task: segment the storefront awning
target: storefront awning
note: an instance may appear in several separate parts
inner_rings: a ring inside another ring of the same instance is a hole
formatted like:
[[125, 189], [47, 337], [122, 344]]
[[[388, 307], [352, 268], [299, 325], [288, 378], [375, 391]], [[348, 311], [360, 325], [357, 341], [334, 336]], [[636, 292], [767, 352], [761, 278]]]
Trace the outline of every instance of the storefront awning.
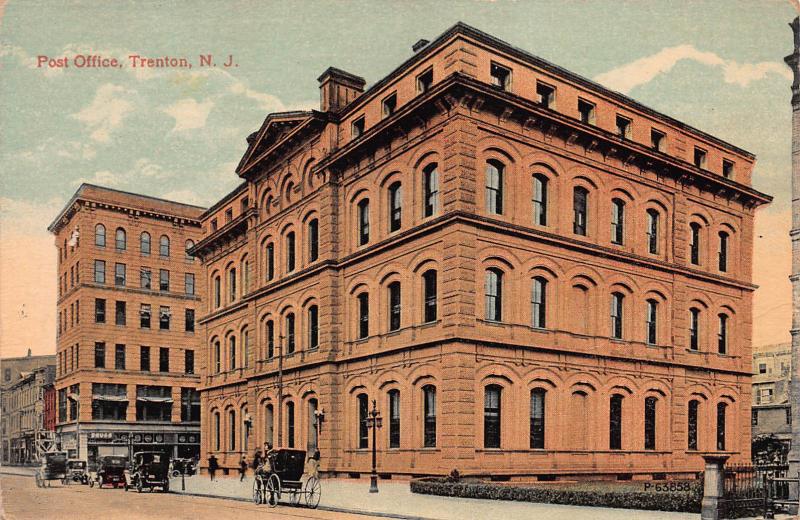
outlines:
[[128, 400], [127, 396], [122, 396], [102, 395], [93, 395], [93, 400], [107, 401], [118, 402], [127, 402]]
[[162, 403], [172, 403], [173, 399], [170, 397], [137, 397], [137, 401], [147, 402]]

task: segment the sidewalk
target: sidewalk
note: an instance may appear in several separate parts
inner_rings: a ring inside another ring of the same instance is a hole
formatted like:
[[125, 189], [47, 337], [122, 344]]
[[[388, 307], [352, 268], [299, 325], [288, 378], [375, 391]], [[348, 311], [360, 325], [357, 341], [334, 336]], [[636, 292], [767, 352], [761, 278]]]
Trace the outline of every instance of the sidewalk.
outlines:
[[[463, 520], [467, 519], [516, 520], [566, 520], [698, 520], [698, 514], [570, 506], [519, 502], [467, 499], [411, 494], [408, 481], [379, 481], [379, 494], [369, 494], [369, 480], [333, 479], [323, 479], [320, 508], [334, 511], [375, 514], [392, 518], [412, 518], [430, 520]], [[247, 476], [243, 482], [234, 477], [223, 477], [213, 483], [204, 475], [186, 478], [186, 491], [181, 491], [180, 479], [173, 480], [170, 488], [171, 492], [251, 501], [253, 478]], [[289, 502], [285, 496], [279, 506]]]

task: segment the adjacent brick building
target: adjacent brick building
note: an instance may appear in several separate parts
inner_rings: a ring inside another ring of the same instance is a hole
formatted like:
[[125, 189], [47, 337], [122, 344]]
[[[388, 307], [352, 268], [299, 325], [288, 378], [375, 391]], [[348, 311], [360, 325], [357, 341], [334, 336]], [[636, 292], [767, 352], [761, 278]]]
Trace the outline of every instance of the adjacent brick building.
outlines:
[[203, 238], [193, 251], [202, 258], [208, 293], [203, 310], [202, 456], [213, 454], [229, 469], [267, 442], [322, 451], [321, 469], [330, 473], [362, 474], [370, 470], [371, 442], [366, 416], [374, 401], [384, 420], [377, 440], [379, 472], [398, 475], [490, 472], [494, 475], [642, 475], [695, 472], [703, 467], [699, 451], [728, 451], [739, 461], [749, 460], [753, 219], [756, 208], [772, 199], [750, 187], [754, 155], [465, 25], [459, 23], [432, 42], [419, 41], [411, 58], [365, 91], [363, 78], [331, 67], [320, 78], [321, 110], [269, 114], [260, 128], [247, 138], [248, 148], [236, 171], [243, 183], [202, 215]]
[[195, 312], [199, 311], [204, 284], [199, 262], [186, 252], [199, 238], [199, 216], [204, 208], [83, 184], [48, 228], [54, 235], [58, 254], [57, 377], [56, 381], [57, 425], [62, 447], [72, 455], [94, 462], [99, 456], [112, 454], [129, 455], [130, 450], [163, 449], [175, 456], [189, 457], [198, 454], [200, 414], [196, 352]]

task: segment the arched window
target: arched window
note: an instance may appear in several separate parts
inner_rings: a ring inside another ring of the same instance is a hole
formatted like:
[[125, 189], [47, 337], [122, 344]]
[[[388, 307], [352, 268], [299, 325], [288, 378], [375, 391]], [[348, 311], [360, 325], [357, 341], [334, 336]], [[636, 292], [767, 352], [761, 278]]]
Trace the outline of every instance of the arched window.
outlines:
[[727, 272], [728, 258], [728, 244], [729, 236], [727, 232], [721, 231], [718, 236], [719, 236], [718, 266], [720, 272]]
[[726, 451], [726, 415], [727, 403], [717, 403], [716, 432], [716, 447], [718, 451]]
[[294, 403], [290, 401], [286, 403], [287, 427], [287, 445], [290, 449], [295, 447], [295, 407]]
[[127, 249], [127, 244], [126, 231], [122, 228], [117, 228], [115, 235], [115, 249], [118, 251], [123, 251]]
[[695, 265], [700, 265], [700, 232], [701, 228], [700, 224], [694, 222], [690, 224], [690, 262]]
[[725, 313], [718, 314], [718, 332], [717, 337], [718, 349], [718, 353], [723, 354], [727, 354], [728, 322], [728, 317]]
[[388, 288], [389, 292], [389, 330], [394, 331], [399, 329], [401, 325], [401, 287], [400, 282], [396, 281], [389, 284]]
[[228, 342], [229, 343], [228, 364], [228, 370], [234, 370], [237, 368], [236, 351], [236, 339], [234, 335], [230, 335]]
[[185, 259], [188, 261], [193, 262], [195, 258], [190, 252], [193, 247], [194, 249], [195, 243], [191, 240], [187, 240], [185, 243]]
[[285, 319], [286, 325], [286, 331], [287, 343], [286, 354], [290, 354], [294, 353], [295, 349], [295, 317], [294, 313], [287, 314]]
[[272, 320], [268, 320], [265, 325], [265, 330], [267, 350], [266, 354], [268, 359], [272, 359], [275, 353], [274, 342], [274, 323]]
[[503, 273], [499, 269], [491, 268], [486, 271], [485, 276], [485, 319], [493, 321], [502, 321], [502, 281]]
[[272, 404], [267, 404], [265, 408], [265, 442], [269, 443], [270, 445], [274, 445], [274, 409]]
[[362, 292], [357, 296], [358, 304], [358, 338], [361, 339], [369, 337], [369, 296], [367, 292]]
[[400, 448], [400, 428], [401, 424], [400, 419], [400, 394], [399, 390], [393, 389], [388, 392], [389, 408], [389, 448]]
[[240, 451], [245, 452], [247, 451], [249, 442], [249, 437], [250, 429], [246, 421], [248, 417], [248, 412], [246, 408], [242, 408], [240, 412], [241, 430], [241, 438]]
[[530, 449], [544, 449], [545, 445], [545, 403], [546, 391], [541, 388], [536, 388], [531, 391], [530, 396]]
[[[98, 247], [105, 247], [106, 243], [106, 231], [105, 226], [101, 224], [97, 224], [95, 227], [95, 245]], [[63, 250], [66, 251], [66, 246]]]
[[309, 261], [312, 262], [317, 260], [319, 255], [319, 224], [318, 219], [313, 219], [308, 223], [309, 247]]
[[535, 225], [546, 226], [547, 224], [548, 185], [548, 178], [541, 174], [535, 174], [533, 177], [533, 187], [532, 191], [533, 195], [532, 201], [533, 209], [533, 221]]
[[573, 211], [574, 215], [573, 226], [573, 232], [578, 235], [585, 236], [587, 235], [588, 223], [588, 190], [580, 186], [573, 189]]
[[162, 235], [160, 238], [160, 257], [170, 257], [170, 240], [168, 236]]
[[140, 251], [142, 255], [149, 256], [151, 253], [151, 235], [147, 232], [143, 232], [140, 236]]
[[688, 450], [698, 450], [698, 417], [699, 401], [695, 400], [690, 400], [688, 404], [688, 417], [687, 440], [687, 446]]
[[295, 269], [296, 263], [296, 254], [295, 250], [296, 242], [295, 233], [292, 231], [286, 234], [286, 266], [287, 272], [291, 272]]
[[501, 444], [501, 404], [502, 388], [498, 385], [490, 385], [485, 388], [484, 403], [484, 448], [500, 448]]
[[214, 412], [214, 441], [215, 451], [220, 451], [221, 447], [221, 420], [219, 412]]
[[266, 245], [265, 258], [265, 263], [266, 281], [270, 281], [273, 280], [275, 271], [274, 252], [274, 246], [273, 242]]
[[358, 209], [358, 229], [359, 245], [366, 245], [369, 241], [370, 230], [369, 215], [369, 199], [364, 199], [359, 202], [357, 207]]
[[243, 367], [248, 369], [249, 365], [250, 337], [249, 330], [245, 328], [241, 331], [242, 343], [241, 349], [242, 353], [240, 362]]
[[432, 163], [423, 168], [424, 202], [424, 208], [423, 217], [429, 217], [438, 214], [439, 210], [439, 177], [436, 163]]
[[610, 315], [611, 319], [611, 337], [617, 339], [622, 339], [623, 333], [623, 320], [624, 296], [622, 293], [616, 292], [611, 294], [611, 311]]
[[369, 447], [368, 408], [368, 396], [362, 393], [357, 396], [358, 416], [358, 449], [364, 449]]
[[485, 183], [486, 195], [486, 208], [488, 213], [502, 215], [503, 213], [503, 185], [504, 165], [498, 161], [494, 160], [488, 160], [486, 166]]
[[644, 450], [656, 450], [656, 425], [657, 403], [658, 401], [656, 397], [651, 396], [645, 398], [644, 421]]
[[237, 274], [235, 268], [231, 268], [228, 272], [228, 282], [229, 298], [229, 302], [232, 303], [236, 300], [237, 294]]
[[616, 394], [610, 398], [609, 419], [609, 449], [614, 450], [620, 450], [622, 447], [622, 408], [624, 396]]
[[651, 254], [658, 254], [659, 250], [658, 244], [659, 242], [659, 222], [660, 214], [654, 209], [647, 209], [647, 229], [648, 251]]
[[221, 345], [220, 341], [214, 341], [214, 353], [215, 373], [220, 373], [222, 370], [222, 366]]
[[308, 346], [309, 350], [317, 349], [319, 345], [319, 320], [318, 305], [311, 305], [308, 310]]
[[653, 345], [657, 344], [657, 331], [658, 309], [658, 301], [654, 299], [647, 299], [647, 312], [646, 333], [647, 343]]
[[538, 328], [546, 328], [547, 285], [547, 281], [545, 278], [536, 276], [532, 281], [531, 302], [532, 326]]
[[422, 388], [423, 396], [423, 409], [424, 413], [423, 430], [423, 447], [436, 447], [436, 388], [432, 385], [427, 385]]
[[236, 417], [235, 410], [230, 410], [228, 414], [229, 416], [229, 436], [228, 451], [235, 451], [236, 447]]
[[389, 228], [390, 232], [396, 231], [401, 228], [402, 220], [402, 197], [401, 182], [395, 182], [390, 185], [388, 192], [389, 202]]
[[214, 308], [219, 308], [221, 304], [221, 277], [218, 275], [213, 278], [214, 294]]
[[436, 321], [437, 317], [437, 272], [434, 270], [427, 270], [423, 275], [424, 295], [424, 299], [423, 303], [424, 307], [424, 322], [426, 323]]
[[625, 203], [623, 200], [614, 198], [612, 201], [611, 228], [611, 239], [612, 243], [620, 245], [624, 243], [624, 213]]
[[699, 350], [700, 316], [700, 310], [696, 308], [690, 308], [689, 341], [689, 345], [691, 350]]
[[314, 451], [316, 451], [318, 444], [318, 428], [317, 419], [318, 401], [315, 397], [308, 400], [307, 441], [307, 452], [313, 455]]

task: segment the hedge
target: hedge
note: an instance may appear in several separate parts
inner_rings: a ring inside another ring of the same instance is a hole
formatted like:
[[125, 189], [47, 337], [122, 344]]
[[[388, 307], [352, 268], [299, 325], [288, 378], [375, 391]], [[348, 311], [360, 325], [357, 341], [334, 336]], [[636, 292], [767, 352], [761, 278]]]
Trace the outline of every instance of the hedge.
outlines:
[[690, 492], [652, 492], [623, 490], [611, 491], [598, 491], [578, 490], [555, 486], [507, 485], [499, 485], [488, 482], [454, 482], [450, 479], [432, 478], [411, 480], [411, 491], [415, 493], [464, 498], [504, 500], [586, 506], [696, 513], [700, 512], [703, 490], [701, 481], [692, 482]]

